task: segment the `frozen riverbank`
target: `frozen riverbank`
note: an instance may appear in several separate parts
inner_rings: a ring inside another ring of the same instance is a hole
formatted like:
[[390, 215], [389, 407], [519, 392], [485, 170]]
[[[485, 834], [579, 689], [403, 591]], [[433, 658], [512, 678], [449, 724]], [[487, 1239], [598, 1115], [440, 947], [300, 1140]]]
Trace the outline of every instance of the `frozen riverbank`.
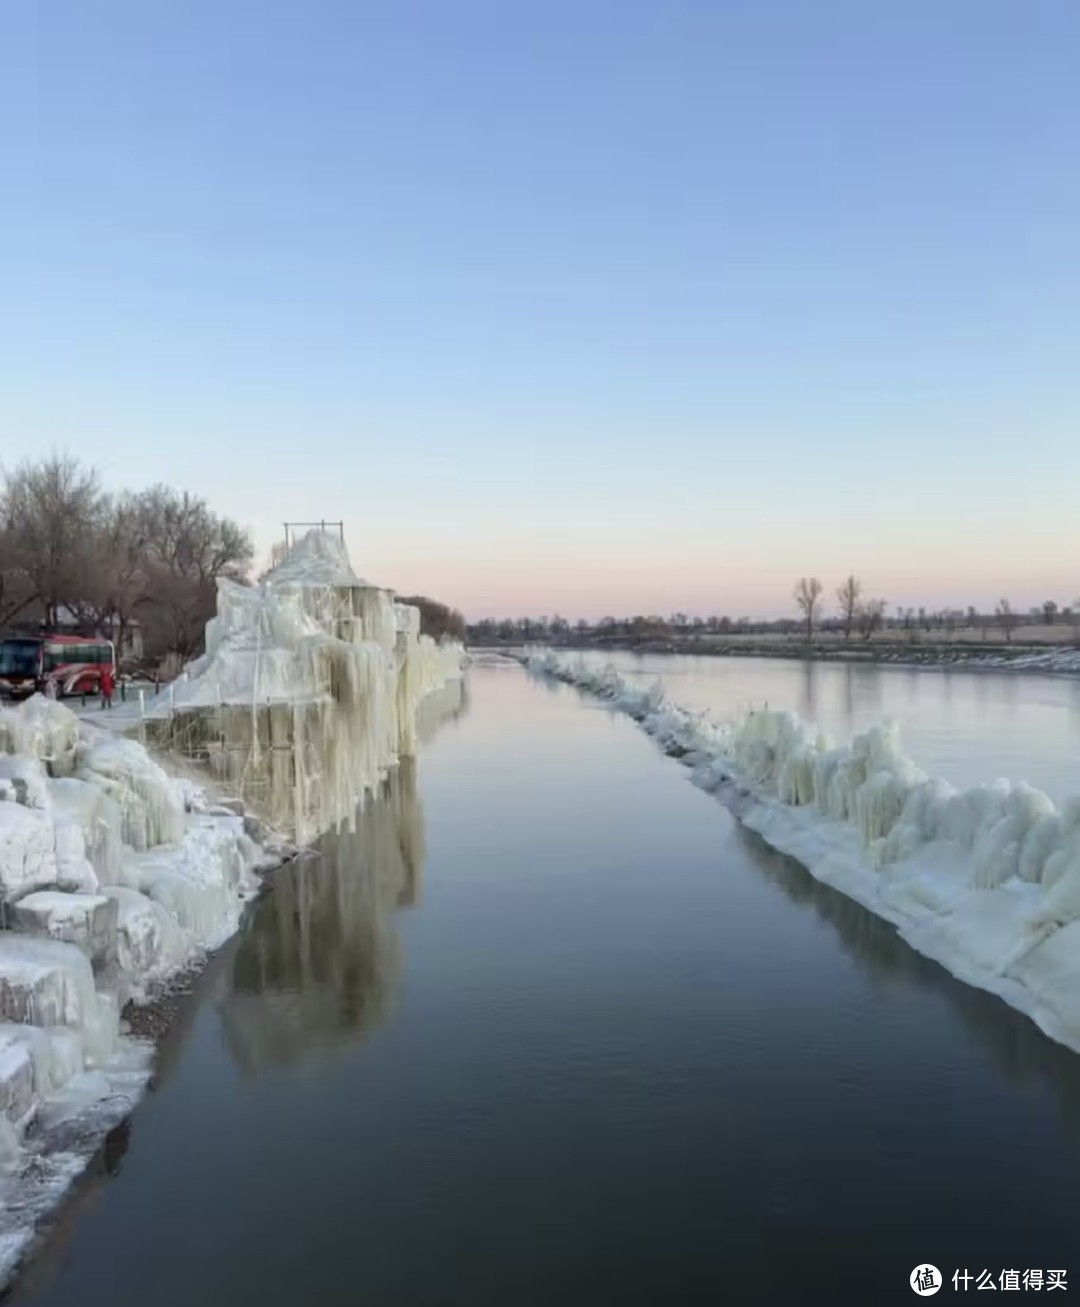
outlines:
[[37, 696], [22, 705], [0, 709], [0, 1106], [0, 1277], [6, 1278], [33, 1235], [35, 1222], [56, 1202], [104, 1134], [135, 1106], [149, 1075], [153, 1045], [131, 1037], [121, 1014], [129, 1003], [144, 1003], [233, 934], [264, 873], [281, 862], [288, 849], [253, 827], [236, 809], [215, 804], [201, 787], [168, 775], [141, 745], [80, 720], [66, 707]]
[[696, 783], [719, 796], [747, 826], [758, 831], [770, 845], [798, 859], [816, 878], [839, 889], [895, 925], [907, 942], [966, 982], [999, 995], [1061, 1043], [1080, 1049], [1080, 799], [1057, 808], [1046, 796], [1024, 784], [1000, 780], [960, 792], [927, 775], [901, 753], [895, 730], [878, 727], [840, 748], [789, 713], [754, 711], [740, 722], [723, 725], [665, 702], [660, 685], [646, 691], [613, 673], [546, 653], [530, 655], [528, 666], [603, 699], [640, 722], [668, 752], [685, 760]]
[[[412, 755], [443, 687], [461, 688], [464, 651], [420, 634], [418, 611], [354, 576], [342, 540], [313, 531], [257, 586], [220, 583], [217, 615], [207, 627], [206, 654], [151, 703], [84, 718], [40, 696], [0, 712], [0, 1239], [0, 1283], [8, 1277], [32, 1238], [36, 1224], [83, 1167], [104, 1134], [131, 1110], [148, 1081], [154, 1045], [134, 1037], [122, 1015], [129, 1004], [146, 1004], [235, 933], [264, 873], [327, 830], [348, 821], [402, 757]], [[141, 742], [103, 730], [134, 729], [169, 762], [169, 775]]]
[[[1036, 673], [1063, 676], [1080, 676], [1080, 648], [1064, 645], [989, 645], [954, 642], [915, 644], [895, 642], [807, 643], [786, 638], [729, 642], [692, 637], [685, 639], [676, 638], [608, 639], [570, 643], [557, 647], [560, 655], [571, 656], [578, 652], [688, 655], [721, 658], [768, 658], [785, 660], [954, 670]], [[491, 646], [488, 652], [511, 652], [512, 645]]]

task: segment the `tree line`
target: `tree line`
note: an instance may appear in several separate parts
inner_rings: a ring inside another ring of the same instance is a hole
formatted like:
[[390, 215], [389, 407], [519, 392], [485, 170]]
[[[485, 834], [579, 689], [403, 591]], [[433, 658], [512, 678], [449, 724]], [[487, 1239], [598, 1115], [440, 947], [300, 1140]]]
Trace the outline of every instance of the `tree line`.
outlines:
[[95, 470], [66, 455], [53, 455], [0, 473], [0, 633], [68, 627], [81, 634], [108, 634], [121, 651], [134, 622], [139, 624], [145, 658], [158, 660], [171, 653], [187, 660], [200, 649], [205, 623], [215, 612], [217, 580], [222, 577], [245, 581], [253, 558], [253, 545], [247, 532], [232, 520], [215, 514], [201, 497], [160, 484], [139, 492], [106, 493]]
[[680, 611], [667, 616], [639, 614], [627, 617], [606, 616], [596, 622], [583, 619], [572, 622], [558, 615], [514, 618], [485, 618], [467, 624], [467, 637], [473, 644], [590, 641], [643, 641], [724, 636], [783, 636], [812, 638], [815, 628], [849, 641], [856, 636], [869, 641], [876, 632], [887, 630], [906, 640], [937, 633], [948, 637], [961, 630], [977, 632], [984, 641], [997, 631], [1009, 642], [1018, 626], [1059, 625], [1080, 641], [1080, 600], [1062, 607], [1052, 600], [1021, 613], [1004, 599], [989, 613], [980, 613], [975, 607], [930, 609], [898, 606], [892, 612], [884, 599], [864, 597], [862, 582], [852, 574], [836, 589], [836, 608], [826, 611], [823, 585], [815, 577], [801, 578], [795, 588], [797, 617], [761, 619], [723, 615], [690, 616]]
[[[862, 581], [851, 573], [835, 591], [839, 624], [846, 641], [856, 629], [867, 641], [878, 628], [886, 624], [911, 636], [921, 629], [928, 633], [936, 629], [948, 635], [961, 629], [981, 630], [984, 636], [996, 627], [1010, 643], [1014, 632], [1020, 624], [1053, 626], [1060, 621], [1072, 627], [1074, 640], [1080, 630], [1080, 597], [1070, 605], [1060, 607], [1055, 600], [1047, 600], [1022, 615], [1006, 597], [999, 600], [992, 614], [981, 614], [971, 605], [966, 610], [949, 608], [932, 612], [923, 607], [918, 608], [897, 606], [894, 619], [887, 618], [887, 605], [885, 599], [864, 597]], [[794, 585], [793, 596], [804, 625], [806, 640], [812, 639], [815, 620], [821, 619], [821, 604], [824, 588], [819, 578], [803, 576]]]

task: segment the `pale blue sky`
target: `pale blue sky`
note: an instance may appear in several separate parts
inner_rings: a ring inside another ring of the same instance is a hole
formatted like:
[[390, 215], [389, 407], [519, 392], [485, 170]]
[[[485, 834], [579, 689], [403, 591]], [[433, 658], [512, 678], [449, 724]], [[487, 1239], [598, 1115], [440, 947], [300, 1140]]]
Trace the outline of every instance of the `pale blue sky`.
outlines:
[[1080, 7], [1071, 0], [711, 0], [447, 0], [370, 4], [331, 0], [56, 0], [6, 6], [0, 28], [0, 460], [55, 447], [82, 453], [114, 487], [164, 480], [201, 492], [270, 545], [283, 518], [344, 517], [357, 568], [381, 583], [435, 593], [477, 616], [497, 612], [785, 612], [795, 576], [816, 570], [831, 588], [852, 567], [892, 603], [1071, 601], [1080, 589], [1076, 518], [1080, 468]]

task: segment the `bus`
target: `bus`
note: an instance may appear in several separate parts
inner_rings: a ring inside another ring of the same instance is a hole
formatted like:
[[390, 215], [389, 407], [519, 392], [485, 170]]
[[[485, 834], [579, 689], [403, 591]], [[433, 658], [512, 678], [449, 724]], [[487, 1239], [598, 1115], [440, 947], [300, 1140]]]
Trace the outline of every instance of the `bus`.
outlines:
[[116, 677], [115, 646], [109, 640], [79, 636], [53, 634], [37, 636], [16, 636], [0, 640], [0, 692], [14, 698], [26, 697], [36, 692], [44, 692], [50, 680], [55, 687], [57, 696], [96, 693], [99, 689], [100, 672], [108, 666]]

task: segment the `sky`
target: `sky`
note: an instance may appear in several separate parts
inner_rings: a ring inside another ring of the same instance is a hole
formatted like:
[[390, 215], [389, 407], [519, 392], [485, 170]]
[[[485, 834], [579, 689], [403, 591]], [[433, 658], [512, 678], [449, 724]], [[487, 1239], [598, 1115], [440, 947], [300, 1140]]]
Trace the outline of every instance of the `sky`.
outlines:
[[53, 0], [3, 6], [0, 34], [0, 464], [56, 450], [79, 454], [115, 489], [165, 482], [194, 491], [249, 528], [263, 556], [289, 520], [342, 519], [356, 570], [374, 582], [443, 599], [471, 615], [788, 614], [796, 578], [816, 573], [830, 592], [852, 570], [891, 606], [1070, 603], [1080, 591], [1080, 7], [1071, 0], [428, 0]]

